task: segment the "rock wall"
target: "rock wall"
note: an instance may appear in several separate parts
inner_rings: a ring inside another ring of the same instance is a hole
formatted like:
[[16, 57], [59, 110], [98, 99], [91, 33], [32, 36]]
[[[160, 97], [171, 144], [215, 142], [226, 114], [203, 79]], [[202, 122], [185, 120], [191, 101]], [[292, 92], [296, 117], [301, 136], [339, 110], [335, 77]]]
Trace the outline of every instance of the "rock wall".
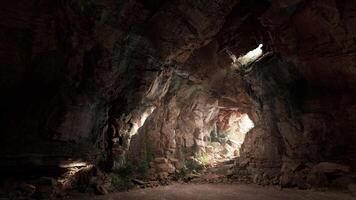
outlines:
[[350, 25], [354, 19], [353, 2], [349, 1], [340, 2], [332, 1], [272, 1], [258, 4], [250, 3], [259, 6], [249, 7], [247, 2], [244, 7], [235, 6], [241, 13], [231, 14], [222, 30], [217, 36], [222, 49], [229, 49], [237, 56], [256, 47], [259, 43], [263, 43], [265, 52], [272, 51], [278, 54], [286, 64], [268, 63], [260, 71], [256, 70], [252, 72], [244, 78], [251, 86], [247, 89], [258, 104], [257, 109], [257, 126], [247, 135], [243, 150], [241, 162], [243, 169], [248, 161], [253, 161], [249, 165], [254, 181], [261, 184], [276, 183], [304, 188], [319, 182], [318, 185], [340, 184], [337, 176], [328, 174], [328, 178], [316, 181], [307, 178], [309, 173], [315, 173], [313, 166], [320, 162], [327, 161], [351, 166], [354, 172], [355, 149], [352, 144], [355, 139], [355, 128], [349, 124], [354, 119], [353, 114], [349, 114], [353, 107], [355, 101], [352, 70], [354, 66], [352, 49], [356, 48], [352, 39], [355, 35]]
[[[247, 134], [237, 166], [237, 174], [242, 171], [247, 172], [256, 183], [305, 187], [334, 183], [340, 176], [355, 170], [355, 110], [356, 106], [355, 85], [355, 3], [351, 0], [338, 1], [334, 0], [292, 0], [254, 1], [244, 0], [213, 1], [159, 0], [102, 1], [60, 0], [51, 2], [30, 0], [21, 3], [5, 1], [0, 9], [0, 66], [0, 88], [3, 93], [0, 108], [0, 124], [2, 136], [0, 143], [0, 171], [6, 173], [24, 171], [31, 173], [35, 170], [43, 172], [79, 160], [97, 164], [108, 170], [123, 166], [126, 162], [143, 163], [149, 167], [152, 175], [164, 178], [190, 161], [192, 156], [201, 155], [208, 151], [207, 145], [216, 122], [222, 132], [228, 120], [219, 121], [219, 117], [246, 113], [257, 126]], [[252, 65], [252, 71], [242, 74], [231, 68], [231, 61], [226, 50], [238, 56], [246, 53], [264, 43], [264, 52], [273, 52]]]
[[[332, 162], [325, 165], [332, 165], [332, 163], [339, 163], [349, 167], [353, 165], [353, 161], [354, 157], [353, 152], [352, 136], [347, 133], [341, 133], [342, 129], [337, 126], [338, 122], [351, 120], [339, 119], [335, 116], [333, 111], [323, 112], [309, 103], [311, 96], [310, 91], [316, 92], [309, 86], [307, 81], [301, 75], [293, 63], [273, 57], [267, 62], [262, 61], [254, 67], [253, 71], [246, 75], [244, 77], [256, 98], [254, 99], [261, 104], [257, 108], [258, 115], [255, 128], [247, 134], [238, 163], [238, 167], [247, 168], [252, 175], [253, 181], [260, 184], [280, 184], [284, 186], [297, 186], [301, 188], [307, 188], [311, 186], [316, 186], [332, 184], [348, 184], [346, 183], [339, 183], [340, 179], [346, 179], [351, 183], [350, 169], [343, 171], [344, 173], [323, 179], [313, 177], [315, 172], [315, 167], [320, 162]], [[332, 168], [330, 173], [336, 173], [340, 168], [336, 165]], [[343, 177], [346, 173], [348, 178]]]
[[[7, 1], [3, 2], [0, 10], [1, 45], [0, 49], [1, 65], [1, 82], [0, 87], [3, 92], [1, 107], [1, 128], [3, 136], [1, 143], [1, 172], [24, 170], [30, 172], [38, 167], [53, 168], [64, 162], [71, 162], [78, 159], [93, 162], [103, 159], [111, 159], [114, 133], [120, 131], [120, 125], [115, 125], [116, 121], [126, 117], [130, 127], [130, 116], [134, 116], [133, 121], [137, 120], [135, 113], [144, 112], [146, 106], [151, 109], [165, 94], [165, 90], [159, 81], [169, 79], [169, 72], [164, 69], [173, 62], [184, 62], [194, 50], [210, 41], [222, 26], [225, 16], [230, 12], [236, 1], [202, 1], [193, 3], [188, 1], [103, 1], [99, 2], [89, 1], [65, 1], [59, 0], [54, 2], [36, 1], [28, 1], [21, 3]], [[146, 100], [151, 101], [145, 105]]]

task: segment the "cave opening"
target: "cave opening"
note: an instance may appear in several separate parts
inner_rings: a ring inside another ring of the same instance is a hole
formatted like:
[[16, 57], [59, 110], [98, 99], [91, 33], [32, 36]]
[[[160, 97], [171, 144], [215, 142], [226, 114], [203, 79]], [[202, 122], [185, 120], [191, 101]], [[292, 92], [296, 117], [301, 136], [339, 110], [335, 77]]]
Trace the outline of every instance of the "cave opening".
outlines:
[[242, 70], [242, 68], [245, 68], [254, 62], [260, 57], [263, 56], [263, 49], [262, 51], [263, 44], [259, 44], [258, 47], [252, 50], [251, 50], [244, 55], [242, 55], [237, 58], [231, 51], [227, 50], [228, 55], [229, 53], [230, 58], [232, 61], [232, 67], [233, 67], [238, 70]]
[[[228, 114], [230, 116], [224, 116], [224, 114], [220, 117], [219, 122], [220, 122], [217, 129], [212, 138], [211, 141], [216, 141], [222, 144], [229, 145], [224, 153], [226, 158], [233, 159], [239, 157], [241, 145], [243, 144], [246, 135], [254, 126], [253, 122], [246, 113], [233, 112]], [[220, 116], [221, 110], [219, 114]], [[231, 150], [228, 149], [231, 148]]]

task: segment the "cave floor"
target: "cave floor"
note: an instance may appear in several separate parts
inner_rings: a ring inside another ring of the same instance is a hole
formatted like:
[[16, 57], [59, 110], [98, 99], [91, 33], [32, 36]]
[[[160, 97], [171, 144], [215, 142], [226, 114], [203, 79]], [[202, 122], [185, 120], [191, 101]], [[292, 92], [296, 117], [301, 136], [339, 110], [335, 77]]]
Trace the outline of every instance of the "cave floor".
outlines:
[[172, 184], [174, 185], [155, 187], [157, 188], [138, 189], [126, 192], [113, 193], [103, 196], [74, 196], [73, 199], [80, 200], [117, 200], [121, 199], [130, 200], [263, 200], [329, 200], [347, 200], [356, 199], [356, 198], [351, 196], [351, 194], [344, 192], [326, 192], [306, 190], [286, 189], [281, 190], [276, 187], [264, 187], [255, 185], [239, 184]]

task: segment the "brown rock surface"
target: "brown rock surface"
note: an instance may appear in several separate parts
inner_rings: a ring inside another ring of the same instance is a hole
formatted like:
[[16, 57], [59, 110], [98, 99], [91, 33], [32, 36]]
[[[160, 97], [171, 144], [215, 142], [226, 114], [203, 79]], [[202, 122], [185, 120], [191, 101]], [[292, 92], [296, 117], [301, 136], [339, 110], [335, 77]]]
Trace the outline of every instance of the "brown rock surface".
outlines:
[[[34, 176], [59, 177], [79, 162], [83, 167], [95, 165], [108, 172], [131, 167], [142, 175], [150, 174], [161, 181], [186, 170], [197, 171], [221, 162], [231, 162], [238, 156], [235, 167], [225, 171], [227, 176], [237, 176], [263, 185], [272, 184], [302, 188], [329, 186], [338, 183], [355, 183], [356, 157], [356, 94], [356, 43], [356, 2], [351, 0], [269, 0], [235, 0], [199, 1], [177, 0], [84, 1], [74, 0], [52, 2], [29, 0], [24, 2], [8, 1], [1, 2], [0, 13], [0, 89], [2, 93], [0, 108], [0, 177], [11, 177], [15, 174], [21, 177]], [[236, 67], [233, 55], [237, 58], [255, 48], [262, 43], [264, 55], [250, 65]], [[242, 134], [242, 115], [253, 121], [254, 128]], [[95, 185], [97, 193], [108, 193], [106, 188], [100, 183]], [[237, 137], [244, 142], [234, 141]]]

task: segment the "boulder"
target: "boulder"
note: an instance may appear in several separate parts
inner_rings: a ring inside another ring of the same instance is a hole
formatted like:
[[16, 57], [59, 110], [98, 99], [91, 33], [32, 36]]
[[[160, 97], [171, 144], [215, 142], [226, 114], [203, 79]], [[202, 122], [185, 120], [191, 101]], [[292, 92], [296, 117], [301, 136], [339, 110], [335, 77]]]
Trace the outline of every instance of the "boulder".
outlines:
[[199, 139], [195, 139], [194, 141], [196, 146], [201, 147], [205, 147], [206, 145], [205, 141]]
[[350, 172], [350, 167], [348, 166], [335, 163], [327, 162], [322, 162], [316, 165], [312, 168], [312, 173], [328, 173], [326, 174], [335, 173], [346, 173]]
[[95, 188], [95, 194], [101, 195], [105, 195], [109, 193], [106, 187], [102, 185], [97, 185]]
[[158, 179], [160, 180], [164, 180], [168, 178], [169, 174], [166, 172], [162, 172], [158, 173]]
[[163, 157], [158, 157], [154, 159], [155, 164], [156, 163], [160, 163], [158, 164], [163, 163], [168, 163], [168, 159]]
[[155, 165], [155, 167], [156, 171], [160, 172], [164, 172], [173, 173], [175, 171], [175, 167], [170, 163], [163, 163]]

